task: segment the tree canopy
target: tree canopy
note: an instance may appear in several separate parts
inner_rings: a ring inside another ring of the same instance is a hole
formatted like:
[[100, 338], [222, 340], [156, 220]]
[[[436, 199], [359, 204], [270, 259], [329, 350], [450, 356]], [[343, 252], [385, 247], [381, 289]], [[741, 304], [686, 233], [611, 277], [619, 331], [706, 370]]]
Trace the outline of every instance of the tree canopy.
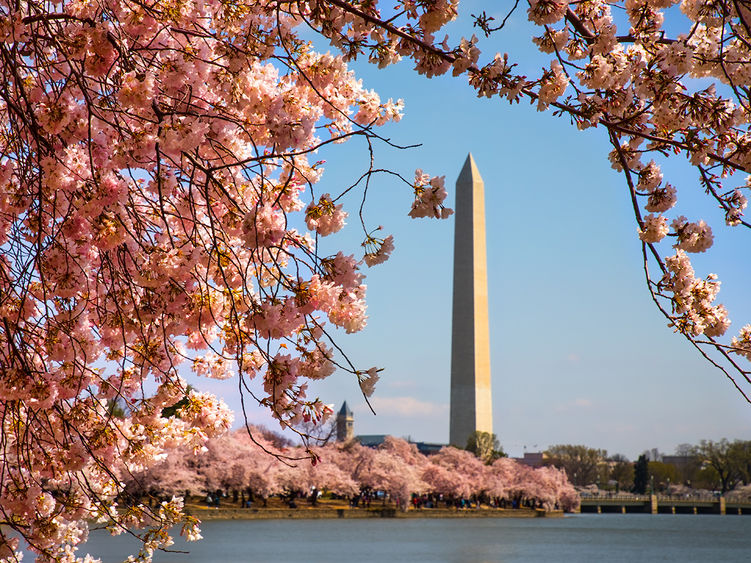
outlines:
[[465, 449], [473, 454], [482, 461], [489, 464], [498, 459], [506, 456], [495, 434], [482, 431], [475, 431], [469, 437]]
[[710, 475], [704, 475], [705, 479], [714, 480], [717, 487], [723, 494], [740, 484], [746, 485], [751, 484], [751, 441], [743, 440], [730, 441], [725, 438], [718, 441], [703, 440], [693, 448], [692, 453], [704, 467], [710, 471]]
[[597, 482], [599, 474], [598, 467], [606, 459], [607, 451], [591, 448], [581, 445], [560, 444], [549, 447], [545, 452], [546, 463], [564, 470], [572, 484], [576, 486], [585, 486]]

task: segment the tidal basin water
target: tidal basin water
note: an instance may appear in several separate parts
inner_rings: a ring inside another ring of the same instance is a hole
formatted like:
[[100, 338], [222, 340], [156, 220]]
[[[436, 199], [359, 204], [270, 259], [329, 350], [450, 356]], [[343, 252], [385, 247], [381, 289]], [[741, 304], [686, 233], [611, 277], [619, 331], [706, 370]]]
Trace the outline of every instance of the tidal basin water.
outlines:
[[[158, 553], [155, 558], [156, 563], [326, 562], [347, 561], [388, 563], [411, 562], [481, 563], [632, 562], [699, 562], [748, 563], [751, 559], [751, 516], [679, 515], [605, 515], [586, 514], [554, 518], [518, 519], [370, 519], [211, 521], [202, 524], [204, 541], [187, 544], [179, 539], [174, 548], [187, 549], [190, 553]], [[133, 544], [124, 537], [113, 537], [95, 530], [87, 545], [88, 551], [106, 563], [121, 562]]]

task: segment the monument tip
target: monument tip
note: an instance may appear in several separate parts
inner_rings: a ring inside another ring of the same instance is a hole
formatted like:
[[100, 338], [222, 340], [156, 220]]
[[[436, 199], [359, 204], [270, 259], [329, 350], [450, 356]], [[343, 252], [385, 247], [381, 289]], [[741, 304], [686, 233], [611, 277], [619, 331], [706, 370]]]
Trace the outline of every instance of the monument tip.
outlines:
[[462, 169], [457, 180], [457, 183], [466, 183], [483, 182], [478, 168], [471, 152], [469, 152]]

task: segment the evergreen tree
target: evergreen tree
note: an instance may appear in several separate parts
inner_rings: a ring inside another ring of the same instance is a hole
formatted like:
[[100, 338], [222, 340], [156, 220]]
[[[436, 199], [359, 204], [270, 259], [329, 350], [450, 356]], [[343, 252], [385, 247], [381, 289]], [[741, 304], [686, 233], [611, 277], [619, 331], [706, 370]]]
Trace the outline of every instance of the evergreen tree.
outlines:
[[649, 480], [648, 463], [646, 455], [642, 454], [634, 465], [634, 485], [633, 492], [639, 494], [645, 494], [646, 492]]

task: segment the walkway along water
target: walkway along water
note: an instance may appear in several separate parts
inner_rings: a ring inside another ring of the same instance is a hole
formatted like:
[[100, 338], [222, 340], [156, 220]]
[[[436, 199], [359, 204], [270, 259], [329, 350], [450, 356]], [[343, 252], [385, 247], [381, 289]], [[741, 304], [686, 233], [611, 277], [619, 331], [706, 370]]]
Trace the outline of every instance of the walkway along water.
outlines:
[[694, 514], [751, 515], [751, 502], [738, 502], [728, 501], [723, 497], [694, 497], [659, 495], [616, 495], [612, 496], [582, 496], [580, 511], [592, 513], [640, 513], [657, 514], [661, 513], [684, 514]]

